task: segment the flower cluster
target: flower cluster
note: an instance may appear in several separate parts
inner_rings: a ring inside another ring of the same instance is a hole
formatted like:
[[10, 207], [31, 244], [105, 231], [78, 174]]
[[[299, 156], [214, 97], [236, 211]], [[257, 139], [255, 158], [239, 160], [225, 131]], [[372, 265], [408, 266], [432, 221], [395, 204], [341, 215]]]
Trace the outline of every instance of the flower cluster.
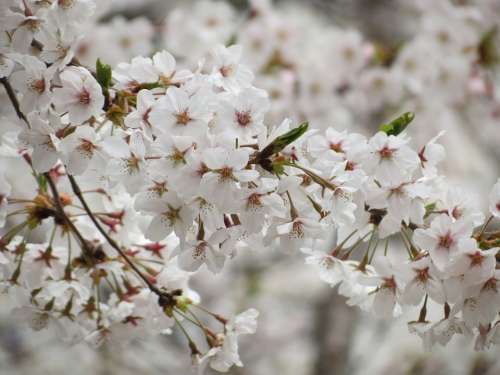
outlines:
[[[388, 318], [411, 306], [421, 306], [418, 318], [409, 324], [411, 330], [423, 338], [425, 345], [446, 344], [454, 334], [475, 335], [478, 349], [500, 340], [497, 316], [500, 306], [496, 257], [500, 243], [500, 233], [487, 230], [491, 222], [500, 216], [500, 181], [490, 195], [490, 215], [486, 221], [480, 210], [460, 191], [449, 186], [436, 168], [445, 156], [440, 133], [415, 150], [405, 129], [415, 117], [409, 112], [383, 125], [373, 137], [334, 129], [309, 129], [307, 121], [296, 127], [287, 119], [273, 124], [268, 115], [273, 98], [266, 91], [255, 87], [253, 70], [242, 63], [243, 46], [217, 44], [195, 69], [186, 69], [167, 51], [157, 52], [150, 57], [138, 56], [111, 66], [97, 60], [94, 68], [83, 65], [75, 56], [78, 41], [96, 5], [90, 0], [41, 2], [9, 0], [1, 5], [1, 33], [7, 37], [0, 50], [1, 81], [14, 112], [5, 122], [0, 151], [10, 165], [0, 173], [0, 225], [4, 226], [0, 243], [0, 285], [16, 302], [18, 315], [27, 319], [35, 330], [52, 326], [63, 339], [73, 342], [84, 339], [95, 344], [124, 341], [167, 332], [176, 325], [186, 337], [197, 371], [202, 372], [207, 365], [220, 372], [242, 364], [238, 352], [238, 336], [255, 332], [258, 313], [253, 308], [230, 319], [201, 307], [198, 294], [189, 288], [189, 276], [203, 267], [217, 274], [240, 252], [263, 248], [306, 253], [306, 263], [315, 266], [321, 279], [349, 298], [347, 302]], [[360, 38], [345, 39], [357, 47], [342, 47], [352, 71], [341, 76], [353, 78], [366, 61]], [[200, 15], [208, 16], [206, 27], [217, 25], [214, 38], [231, 38], [231, 33], [212, 16], [224, 14], [209, 7], [200, 10]], [[442, 306], [443, 315], [430, 320], [426, 312], [430, 303]], [[270, 70], [285, 63], [284, 57], [272, 50]], [[197, 343], [185, 328], [187, 324], [195, 326], [205, 341]], [[194, 34], [200, 34], [195, 23], [184, 23], [180, 14], [171, 16]], [[222, 326], [222, 332], [215, 331], [199, 314]], [[179, 54], [192, 43], [183, 42], [173, 51]]]

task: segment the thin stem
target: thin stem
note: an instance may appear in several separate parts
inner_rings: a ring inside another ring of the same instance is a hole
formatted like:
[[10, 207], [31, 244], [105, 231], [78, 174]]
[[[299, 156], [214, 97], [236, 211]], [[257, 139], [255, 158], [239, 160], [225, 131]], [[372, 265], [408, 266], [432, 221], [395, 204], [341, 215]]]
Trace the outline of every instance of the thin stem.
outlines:
[[284, 165], [296, 168], [301, 170], [309, 176], [312, 180], [320, 185], [333, 191], [337, 190], [337, 186], [336, 186], [317, 174], [306, 168], [298, 164], [294, 163], [285, 163]]
[[200, 353], [196, 346], [196, 345], [184, 327], [175, 315], [175, 313], [173, 313], [172, 316], [176, 323], [180, 328], [184, 335], [188, 341], [192, 354], [198, 354]]
[[92, 251], [87, 247], [87, 242], [71, 220], [69, 218], [66, 214], [62, 206], [59, 194], [56, 186], [49, 173], [47, 172], [45, 175], [52, 193], [55, 206], [56, 206], [56, 210], [59, 215], [64, 221], [68, 226], [74, 234], [79, 242], [81, 247], [84, 252], [84, 255], [88, 256], [92, 256]]
[[30, 127], [29, 123], [26, 117], [20, 108], [19, 102], [15, 93], [12, 87], [6, 77], [2, 77], [4, 78], [0, 78], [0, 81], [3, 85], [9, 98], [18, 117], [21, 119]]
[[488, 219], [483, 226], [479, 234], [478, 233], [478, 238], [480, 239], [484, 233], [487, 227], [492, 220], [494, 216], [492, 215], [490, 215]]
[[75, 179], [72, 175], [68, 174], [68, 178], [72, 187], [73, 192], [77, 197], [93, 223], [98, 230], [104, 237], [109, 244], [116, 250], [139, 277], [143, 280], [150, 290], [159, 296], [165, 295], [155, 286], [152, 283], [127, 256], [113, 238], [110, 237], [100, 224], [92, 212], [85, 199]]

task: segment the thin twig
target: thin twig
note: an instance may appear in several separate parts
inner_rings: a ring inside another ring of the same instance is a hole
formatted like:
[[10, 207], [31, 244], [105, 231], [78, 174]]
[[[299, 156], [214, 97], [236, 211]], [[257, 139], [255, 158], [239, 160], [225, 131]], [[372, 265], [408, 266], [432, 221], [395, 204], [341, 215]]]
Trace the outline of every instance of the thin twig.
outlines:
[[85, 199], [75, 179], [72, 175], [68, 174], [68, 177], [72, 187], [73, 192], [77, 196], [86, 212], [93, 223], [98, 230], [104, 237], [109, 244], [120, 254], [127, 263], [134, 271], [146, 284], [150, 290], [159, 296], [163, 296], [166, 294], [162, 292], [155, 286], [150, 281], [127, 256], [113, 238], [112, 239], [100, 224], [92, 212]]
[[57, 212], [60, 218], [64, 220], [64, 221], [75, 235], [77, 238], [83, 251], [84, 251], [84, 255], [88, 256], [92, 256], [92, 251], [88, 247], [87, 242], [79, 231], [74, 224], [66, 214], [62, 206], [59, 194], [56, 186], [49, 173], [47, 172], [45, 175], [52, 193], [55, 206]]
[[15, 93], [12, 87], [6, 77], [2, 77], [4, 78], [0, 78], [0, 81], [3, 85], [9, 98], [18, 117], [21, 119], [30, 127], [29, 123], [26, 117], [20, 108], [19, 102]]

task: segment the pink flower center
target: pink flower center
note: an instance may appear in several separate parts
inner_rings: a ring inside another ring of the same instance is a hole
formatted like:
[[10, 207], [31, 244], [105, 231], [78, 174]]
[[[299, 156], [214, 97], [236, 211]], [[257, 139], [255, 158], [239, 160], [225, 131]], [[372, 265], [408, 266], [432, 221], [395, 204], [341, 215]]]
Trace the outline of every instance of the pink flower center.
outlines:
[[471, 254], [468, 255], [470, 259], [471, 263], [471, 267], [476, 266], [481, 266], [483, 262], [484, 258], [480, 251], [476, 251], [475, 253]]
[[454, 242], [452, 237], [450, 233], [449, 232], [445, 235], [440, 237], [438, 245], [443, 248], [448, 249], [452, 246], [453, 242]]
[[330, 143], [330, 149], [338, 153], [343, 153], [344, 151], [342, 147], [342, 141], [335, 143]]
[[426, 283], [429, 278], [430, 278], [429, 271], [429, 267], [426, 267], [422, 269], [414, 269], [414, 270], [416, 273], [416, 279], [422, 283]]
[[262, 203], [260, 199], [260, 194], [256, 193], [252, 193], [247, 199], [247, 204], [246, 202], [247, 209], [252, 209], [257, 208], [262, 206]]
[[379, 150], [380, 157], [383, 159], [388, 159], [392, 158], [393, 154], [395, 150], [396, 149], [389, 148], [388, 146], [384, 146], [381, 150]]
[[391, 290], [394, 291], [396, 290], [397, 285], [395, 280], [394, 277], [389, 277], [391, 278], [383, 278], [384, 283], [382, 284], [382, 288], [386, 288]]
[[234, 67], [231, 65], [227, 66], [222, 66], [219, 70], [219, 71], [223, 77], [227, 77], [233, 74], [234, 72]]
[[79, 95], [78, 99], [80, 104], [84, 105], [88, 105], [90, 102], [90, 95], [89, 91], [84, 88], [83, 88]]
[[240, 126], [245, 127], [249, 125], [252, 119], [250, 111], [236, 111], [235, 113], [237, 121]]
[[31, 89], [41, 94], [42, 93], [44, 92], [46, 87], [44, 79], [39, 79], [41, 80], [37, 80], [31, 83], [30, 88], [31, 86]]

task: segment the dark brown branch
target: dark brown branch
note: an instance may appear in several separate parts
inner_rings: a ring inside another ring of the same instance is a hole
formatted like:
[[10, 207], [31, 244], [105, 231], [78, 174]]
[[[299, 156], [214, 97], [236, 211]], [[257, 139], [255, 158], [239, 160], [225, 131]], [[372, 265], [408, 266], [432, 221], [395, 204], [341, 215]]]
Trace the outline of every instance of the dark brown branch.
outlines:
[[0, 82], [2, 83], [11, 102], [18, 117], [21, 119], [29, 126], [28, 120], [20, 108], [19, 102], [15, 93], [12, 87], [6, 77], [2, 77], [4, 78], [0, 78]]
[[77, 196], [90, 219], [91, 219], [95, 226], [98, 230], [104, 237], [111, 246], [117, 251], [140, 278], [144, 281], [151, 291], [161, 297], [166, 297], [166, 293], [162, 292], [155, 286], [151, 282], [138, 268], [128, 257], [123, 251], [113, 238], [111, 238], [98, 221], [84, 198], [82, 193], [75, 179], [72, 175], [68, 174], [68, 177], [72, 187], [73, 192]]

